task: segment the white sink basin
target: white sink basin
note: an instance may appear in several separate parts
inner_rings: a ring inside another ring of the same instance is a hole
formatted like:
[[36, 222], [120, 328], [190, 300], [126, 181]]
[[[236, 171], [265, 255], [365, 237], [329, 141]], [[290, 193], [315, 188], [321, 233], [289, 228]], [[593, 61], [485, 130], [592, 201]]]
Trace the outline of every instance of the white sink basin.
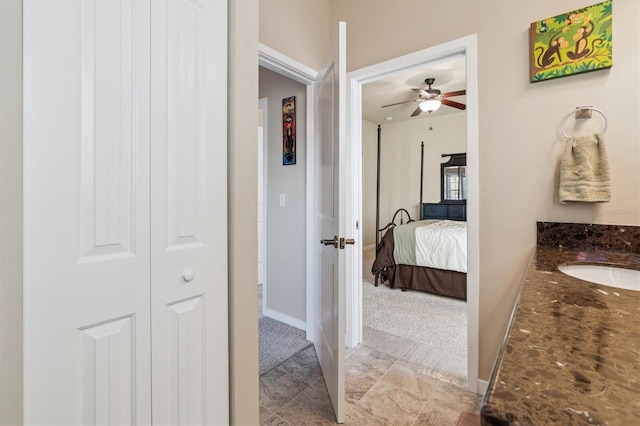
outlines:
[[558, 266], [559, 271], [571, 276], [582, 280], [604, 285], [619, 288], [640, 291], [640, 271], [604, 265], [563, 264]]

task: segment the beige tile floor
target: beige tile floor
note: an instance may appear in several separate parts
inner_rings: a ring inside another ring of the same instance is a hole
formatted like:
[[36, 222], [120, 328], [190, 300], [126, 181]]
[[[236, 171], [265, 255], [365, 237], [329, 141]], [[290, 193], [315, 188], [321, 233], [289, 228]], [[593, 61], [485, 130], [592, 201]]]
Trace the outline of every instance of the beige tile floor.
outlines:
[[[481, 397], [468, 391], [460, 379], [441, 374], [396, 356], [367, 346], [366, 337], [364, 343], [353, 349], [348, 349], [345, 366], [346, 414], [346, 425], [455, 425], [461, 412], [466, 410], [478, 412]], [[336, 425], [336, 421], [314, 348], [310, 347], [289, 359], [260, 377], [260, 425]], [[261, 303], [258, 308], [261, 312]]]
[[[455, 425], [461, 411], [479, 411], [480, 397], [468, 391], [454, 380], [442, 380], [424, 367], [371, 348], [364, 344], [349, 351], [346, 360], [346, 424], [353, 425]], [[260, 377], [260, 425], [331, 425], [336, 423], [332, 407], [314, 349], [310, 347]]]

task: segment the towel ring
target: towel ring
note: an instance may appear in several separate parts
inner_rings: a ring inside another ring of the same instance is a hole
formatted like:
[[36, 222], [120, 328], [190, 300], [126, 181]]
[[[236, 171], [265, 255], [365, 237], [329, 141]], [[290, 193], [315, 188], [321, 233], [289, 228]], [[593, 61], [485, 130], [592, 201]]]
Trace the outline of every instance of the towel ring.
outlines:
[[565, 115], [562, 120], [561, 125], [561, 132], [565, 138], [569, 137], [566, 133], [564, 129], [564, 125], [566, 120], [573, 114], [582, 110], [589, 110], [594, 111], [598, 113], [603, 117], [605, 121], [604, 126], [602, 131], [603, 135], [606, 131], [608, 127], [608, 120], [605, 114], [600, 110], [596, 108], [590, 107], [584, 107], [582, 108], [576, 108], [576, 110], [570, 112]]

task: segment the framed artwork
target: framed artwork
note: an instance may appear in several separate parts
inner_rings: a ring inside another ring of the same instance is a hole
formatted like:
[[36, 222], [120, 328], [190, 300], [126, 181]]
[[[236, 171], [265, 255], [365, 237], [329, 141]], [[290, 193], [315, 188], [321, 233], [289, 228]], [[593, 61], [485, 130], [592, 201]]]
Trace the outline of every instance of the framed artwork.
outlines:
[[282, 114], [283, 136], [283, 165], [292, 165], [296, 164], [296, 131], [295, 108], [295, 96], [286, 98], [282, 100]]
[[612, 0], [608, 0], [597, 4], [532, 23], [530, 27], [530, 82], [537, 82], [570, 75], [608, 68], [612, 67]]

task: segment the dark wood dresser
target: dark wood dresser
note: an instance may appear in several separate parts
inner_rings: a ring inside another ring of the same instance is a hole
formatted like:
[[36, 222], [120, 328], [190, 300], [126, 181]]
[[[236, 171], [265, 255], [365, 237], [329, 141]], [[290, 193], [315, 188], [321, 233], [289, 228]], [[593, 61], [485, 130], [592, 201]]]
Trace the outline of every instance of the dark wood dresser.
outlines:
[[462, 221], [466, 221], [466, 202], [457, 201], [451, 202], [445, 201], [438, 203], [422, 203], [421, 216], [421, 220], [428, 219], [444, 219]]

